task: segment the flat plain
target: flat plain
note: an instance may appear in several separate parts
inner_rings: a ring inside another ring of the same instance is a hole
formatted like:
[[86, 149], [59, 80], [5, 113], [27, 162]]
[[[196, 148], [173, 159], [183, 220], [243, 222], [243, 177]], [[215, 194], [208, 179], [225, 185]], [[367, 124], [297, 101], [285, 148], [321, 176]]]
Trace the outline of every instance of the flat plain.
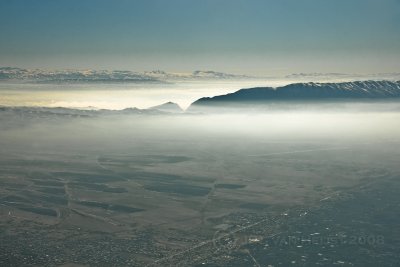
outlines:
[[[75, 117], [2, 112], [1, 117], [0, 140], [1, 144], [0, 163], [0, 265], [6, 266], [299, 266], [397, 266], [400, 261], [399, 256], [400, 241], [398, 193], [400, 186], [400, 144], [398, 136], [398, 115], [388, 114], [377, 115], [383, 130], [374, 132], [372, 126], [363, 124], [371, 115], [357, 115], [350, 119], [344, 114], [338, 115], [339, 119], [333, 121], [331, 115], [321, 115], [319, 124], [307, 117], [302, 121], [277, 114], [257, 120], [216, 118], [206, 115], [169, 115], [161, 116], [135, 115], [100, 117]], [[277, 127], [276, 120], [286, 120], [287, 124]]]

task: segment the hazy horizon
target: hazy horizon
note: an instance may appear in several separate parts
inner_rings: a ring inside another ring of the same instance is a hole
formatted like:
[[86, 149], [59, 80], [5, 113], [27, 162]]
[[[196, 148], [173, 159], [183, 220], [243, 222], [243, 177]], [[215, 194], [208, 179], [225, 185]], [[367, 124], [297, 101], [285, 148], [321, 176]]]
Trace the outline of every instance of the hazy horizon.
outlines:
[[244, 88], [265, 87], [278, 87], [296, 83], [306, 83], [310, 82], [333, 83], [373, 80], [384, 80], [393, 81], [400, 80], [400, 72], [390, 73], [375, 73], [367, 74], [345, 73], [294, 73], [286, 75], [248, 76], [241, 74], [219, 73], [212, 70], [195, 71], [186, 73], [158, 72], [139, 72], [108, 69], [99, 71], [84, 69], [27, 69], [15, 70], [10, 67], [0, 67], [0, 92], [3, 96], [0, 100], [0, 106], [34, 106], [102, 109], [121, 109], [134, 107], [141, 108], [147, 108], [169, 102], [178, 103], [184, 110], [192, 103], [202, 97], [211, 97], [231, 93]]

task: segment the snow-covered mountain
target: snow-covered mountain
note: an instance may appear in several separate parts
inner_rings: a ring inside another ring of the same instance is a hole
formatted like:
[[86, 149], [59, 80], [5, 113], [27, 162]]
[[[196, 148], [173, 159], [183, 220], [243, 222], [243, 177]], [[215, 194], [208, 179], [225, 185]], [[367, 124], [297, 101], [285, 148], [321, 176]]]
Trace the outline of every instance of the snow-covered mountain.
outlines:
[[170, 72], [159, 70], [137, 72], [126, 70], [94, 70], [90, 69], [84, 70], [73, 69], [61, 70], [29, 69], [9, 67], [0, 67], [0, 81], [52, 83], [87, 82], [108, 82], [153, 83], [173, 83], [181, 81], [221, 81], [260, 80], [284, 80], [300, 82], [302, 81], [327, 82], [336, 82], [362, 80], [396, 80], [400, 79], [400, 73], [355, 74], [341, 73], [297, 73], [281, 76], [253, 76], [220, 72], [209, 70], [198, 70], [186, 73]]
[[195, 71], [191, 73], [171, 73], [160, 70], [141, 72], [137, 72], [122, 70], [54, 70], [32, 69], [27, 69], [8, 67], [0, 67], [0, 81], [12, 81], [35, 82], [166, 82], [180, 80], [194, 80], [245, 79], [255, 78], [250, 76], [230, 74], [212, 71]]
[[211, 71], [206, 71], [196, 70], [198, 71], [194, 71], [192, 74], [193, 77], [209, 79], [249, 79], [254, 78], [256, 77], [244, 75], [239, 75], [226, 73]]
[[258, 79], [261, 77], [257, 77], [251, 76], [234, 74], [219, 72], [208, 70], [197, 70], [190, 73], [172, 73], [159, 70], [155, 70], [157, 71], [152, 71], [144, 72], [144, 74], [158, 79], [165, 80], [225, 80], [229, 79], [233, 80], [250, 79]]
[[326, 73], [315, 72], [311, 73], [295, 73], [284, 76], [283, 78], [287, 80], [302, 81], [323, 81], [327, 82], [336, 81], [336, 82], [343, 81], [378, 80], [391, 80], [395, 81], [400, 79], [400, 73], [395, 72], [389, 73], [371, 73], [367, 74], [347, 73]]
[[29, 69], [14, 68], [8, 67], [0, 68], [0, 80], [15, 81], [49, 82], [161, 82], [161, 81], [153, 77], [140, 73], [129, 71], [111, 70], [113, 71], [103, 70], [55, 70]]

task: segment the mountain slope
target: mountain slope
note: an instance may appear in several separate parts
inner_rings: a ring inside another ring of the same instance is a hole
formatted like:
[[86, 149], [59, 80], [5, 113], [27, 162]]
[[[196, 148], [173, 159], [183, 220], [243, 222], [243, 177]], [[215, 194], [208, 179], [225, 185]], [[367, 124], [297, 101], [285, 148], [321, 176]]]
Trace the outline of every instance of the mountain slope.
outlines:
[[172, 113], [179, 113], [183, 112], [182, 108], [177, 104], [172, 102], [168, 102], [163, 104], [155, 106], [149, 108], [149, 110], [155, 110]]
[[351, 99], [379, 99], [400, 98], [400, 81], [393, 82], [391, 81], [358, 81], [354, 82], [332, 83], [300, 83], [290, 84], [279, 88], [266, 87], [243, 89], [236, 92], [225, 95], [216, 96], [211, 98], [207, 97], [201, 98], [192, 103], [191, 107], [200, 106], [216, 106], [227, 103], [243, 103], [254, 102], [259, 103], [271, 101], [281, 101], [312, 100], [316, 101], [320, 100]]

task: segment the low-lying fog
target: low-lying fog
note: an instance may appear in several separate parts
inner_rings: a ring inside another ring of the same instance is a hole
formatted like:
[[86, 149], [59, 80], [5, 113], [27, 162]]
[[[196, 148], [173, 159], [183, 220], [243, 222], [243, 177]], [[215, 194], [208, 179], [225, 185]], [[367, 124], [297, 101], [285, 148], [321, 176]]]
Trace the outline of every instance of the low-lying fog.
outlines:
[[400, 103], [384, 103], [350, 104], [298, 105], [288, 110], [277, 105], [260, 113], [248, 113], [244, 110], [240, 110], [236, 113], [212, 114], [192, 114], [146, 115], [135, 114], [123, 115], [102, 115], [85, 118], [66, 118], [62, 116], [39, 115], [18, 113], [14, 114], [1, 114], [0, 139], [2, 148], [14, 149], [18, 146], [22, 149], [34, 149], [41, 150], [47, 148], [63, 153], [63, 149], [70, 150], [105, 150], [109, 149], [116, 152], [120, 150], [127, 152], [133, 147], [146, 143], [157, 148], [167, 146], [172, 148], [184, 142], [192, 145], [217, 143], [221, 144], [238, 145], [242, 142], [308, 142], [321, 143], [328, 148], [336, 143], [349, 143], [376, 142], [400, 140], [400, 114], [399, 109]]

